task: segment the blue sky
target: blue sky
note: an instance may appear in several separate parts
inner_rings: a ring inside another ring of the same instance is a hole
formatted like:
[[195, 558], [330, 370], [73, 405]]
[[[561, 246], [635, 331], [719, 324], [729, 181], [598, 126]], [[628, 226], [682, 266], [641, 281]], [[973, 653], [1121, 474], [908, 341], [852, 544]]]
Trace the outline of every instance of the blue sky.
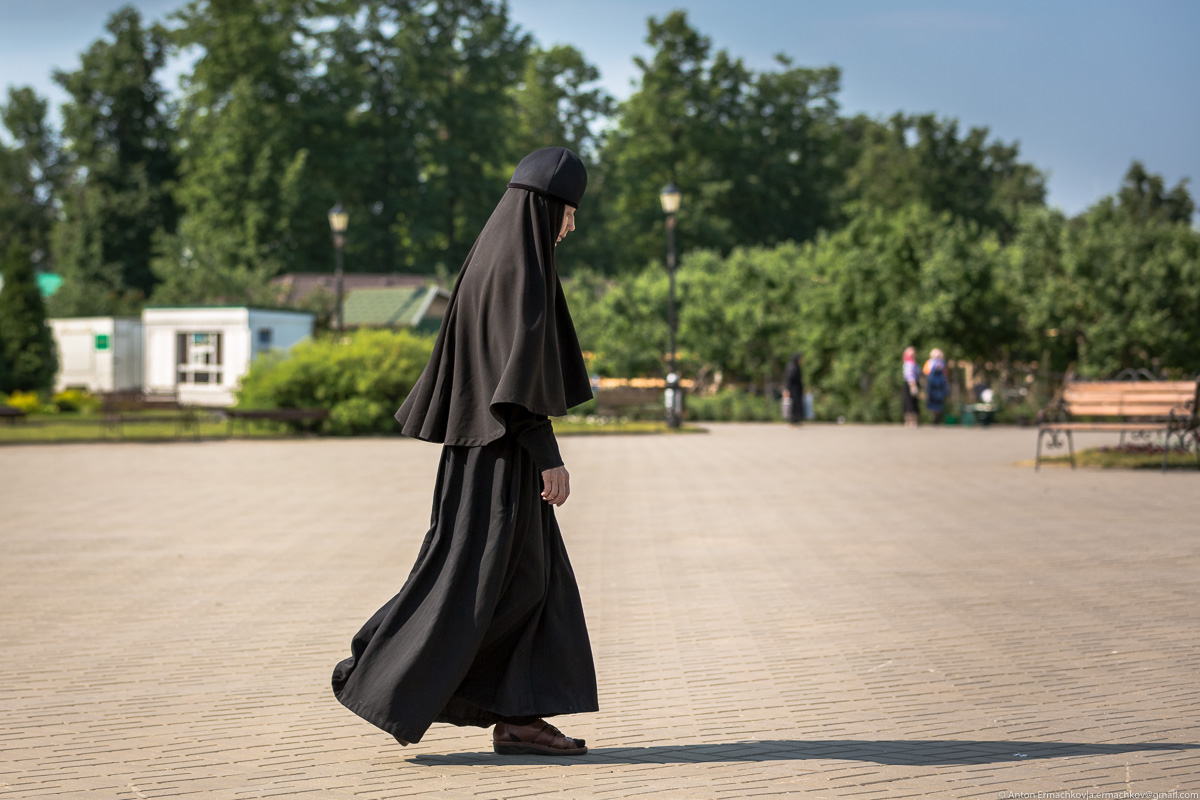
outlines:
[[[1114, 190], [1132, 159], [1138, 159], [1173, 183], [1200, 173], [1200, 3], [1189, 0], [1090, 0], [1009, 0], [1001, 2], [867, 0], [817, 3], [806, 0], [697, 0], [681, 3], [652, 0], [509, 0], [513, 20], [544, 44], [572, 43], [600, 68], [606, 88], [619, 98], [627, 96], [637, 73], [631, 57], [645, 53], [645, 17], [684, 7], [695, 27], [753, 68], [771, 68], [774, 53], [784, 52], [802, 66], [838, 65], [843, 70], [843, 111], [885, 117], [897, 111], [928, 112], [958, 118], [963, 126], [984, 125], [1003, 141], [1019, 141], [1023, 158], [1049, 173], [1049, 201], [1072, 214]], [[0, 85], [29, 84], [58, 102], [63, 97], [49, 78], [53, 68], [73, 68], [81, 50], [101, 34], [106, 16], [123, 3], [109, 0], [0, 0]], [[183, 4], [183, 0], [141, 0], [133, 3], [149, 18], [159, 19]]]

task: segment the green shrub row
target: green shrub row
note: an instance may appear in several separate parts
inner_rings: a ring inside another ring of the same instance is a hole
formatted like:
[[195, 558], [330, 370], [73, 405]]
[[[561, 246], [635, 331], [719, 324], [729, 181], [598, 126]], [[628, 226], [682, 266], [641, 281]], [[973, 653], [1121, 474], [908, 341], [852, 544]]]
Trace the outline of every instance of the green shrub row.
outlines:
[[711, 395], [690, 395], [686, 397], [686, 418], [690, 421], [777, 421], [781, 419], [780, 401], [768, 396], [752, 394], [743, 390], [730, 388], [721, 390]]

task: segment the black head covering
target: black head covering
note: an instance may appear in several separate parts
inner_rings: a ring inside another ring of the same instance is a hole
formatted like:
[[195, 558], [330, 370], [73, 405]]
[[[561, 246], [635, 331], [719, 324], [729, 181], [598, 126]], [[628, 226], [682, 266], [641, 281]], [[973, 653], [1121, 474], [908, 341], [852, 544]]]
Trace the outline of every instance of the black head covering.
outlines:
[[[524, 159], [514, 175], [539, 180], [538, 186], [562, 192], [563, 198], [522, 186], [508, 188], [474, 244], [457, 279], [428, 364], [395, 416], [404, 435], [449, 445], [480, 446], [499, 438], [506, 432], [503, 417], [494, 407], [500, 404], [518, 404], [534, 414], [557, 416], [592, 397], [590, 382], [557, 273], [553, 249], [565, 214], [564, 202], [581, 200], [587, 172], [576, 155], [561, 148], [546, 148]], [[558, 150], [557, 168], [546, 169], [546, 152]], [[529, 174], [522, 168], [533, 159]]]
[[587, 184], [587, 173], [582, 160], [573, 152], [561, 147], [547, 147], [535, 151], [524, 158], [517, 166], [508, 187], [526, 189], [552, 198], [578, 209]]

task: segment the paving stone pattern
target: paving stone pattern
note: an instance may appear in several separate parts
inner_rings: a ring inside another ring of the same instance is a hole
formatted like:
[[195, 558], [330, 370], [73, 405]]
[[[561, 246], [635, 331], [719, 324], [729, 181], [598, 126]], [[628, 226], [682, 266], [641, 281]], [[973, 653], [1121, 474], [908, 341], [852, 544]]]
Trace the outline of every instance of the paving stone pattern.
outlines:
[[357, 628], [405, 579], [428, 523], [439, 448], [401, 438], [0, 447], [0, 798], [489, 798], [998, 797], [1037, 791], [1200, 792], [1200, 474], [1018, 468], [1034, 451], [1032, 431], [838, 426], [715, 425], [707, 435], [563, 438], [574, 494], [558, 514], [584, 595], [600, 682], [601, 713], [555, 720], [593, 747], [585, 759], [503, 758], [491, 753], [489, 731], [435, 726], [421, 744], [405, 748], [342, 708], [329, 693], [329, 675]]

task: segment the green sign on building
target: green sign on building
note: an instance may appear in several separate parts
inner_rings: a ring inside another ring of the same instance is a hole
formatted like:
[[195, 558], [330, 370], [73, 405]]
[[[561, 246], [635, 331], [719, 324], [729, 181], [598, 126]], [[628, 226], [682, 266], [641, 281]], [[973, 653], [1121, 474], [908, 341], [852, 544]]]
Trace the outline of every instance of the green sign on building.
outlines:
[[109, 350], [109, 334], [96, 334], [95, 339], [95, 350]]

